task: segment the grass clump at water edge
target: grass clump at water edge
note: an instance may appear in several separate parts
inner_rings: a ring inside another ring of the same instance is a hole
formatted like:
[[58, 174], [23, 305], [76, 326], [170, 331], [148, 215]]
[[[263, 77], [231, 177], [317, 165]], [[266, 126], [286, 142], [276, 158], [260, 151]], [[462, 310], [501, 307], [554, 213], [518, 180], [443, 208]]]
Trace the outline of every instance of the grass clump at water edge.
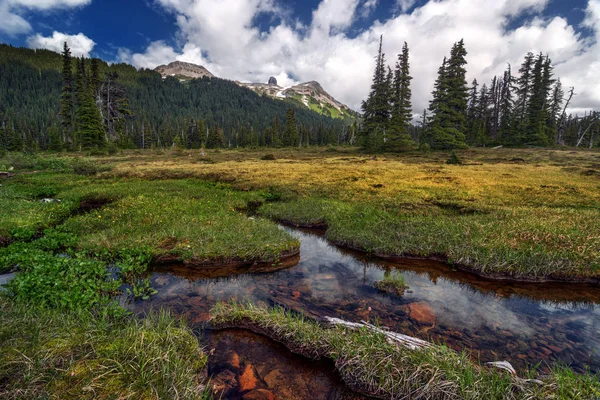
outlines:
[[[443, 345], [435, 345], [424, 349], [412, 350], [390, 343], [384, 335], [366, 329], [350, 330], [341, 326], [326, 327], [303, 316], [278, 308], [270, 308], [251, 304], [219, 303], [212, 310], [212, 322], [217, 326], [243, 326], [255, 329], [281, 342], [294, 351], [315, 359], [326, 357], [333, 360], [344, 381], [353, 389], [376, 397], [390, 399], [411, 398], [454, 399], [458, 398], [473, 399], [596, 399], [600, 394], [600, 382], [597, 375], [579, 375], [562, 366], [554, 367], [549, 375], [538, 377], [539, 383], [525, 381], [501, 370], [484, 367], [471, 361], [466, 353], [459, 353]], [[524, 377], [533, 378], [536, 372], [528, 370]]]
[[80, 310], [68, 312], [34, 306], [0, 297], [0, 399], [36, 399], [40, 398], [85, 399], [133, 398], [142, 399], [202, 399], [209, 398], [203, 385], [201, 372], [206, 363], [206, 357], [192, 331], [178, 322], [168, 313], [151, 314], [142, 320]]

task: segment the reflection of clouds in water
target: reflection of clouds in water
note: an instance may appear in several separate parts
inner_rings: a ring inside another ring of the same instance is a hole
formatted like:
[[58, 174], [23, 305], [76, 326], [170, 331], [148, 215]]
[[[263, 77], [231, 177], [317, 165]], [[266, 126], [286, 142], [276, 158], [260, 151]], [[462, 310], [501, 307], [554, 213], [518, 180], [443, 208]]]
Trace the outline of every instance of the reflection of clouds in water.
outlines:
[[[518, 339], [527, 342], [541, 338], [558, 345], [567, 345], [566, 340], [576, 342], [576, 347], [586, 353], [600, 352], [600, 341], [596, 334], [600, 329], [600, 308], [586, 303], [539, 301], [517, 295], [502, 298], [492, 290], [484, 292], [466, 281], [458, 281], [451, 277], [446, 278], [438, 272], [403, 270], [401, 265], [363, 261], [330, 245], [322, 238], [297, 231], [287, 231], [301, 240], [301, 259], [298, 266], [274, 272], [214, 279], [202, 279], [192, 282], [170, 274], [154, 274], [155, 281], [168, 278], [168, 282], [160, 286], [158, 295], [152, 297], [149, 304], [157, 307], [164, 303], [193, 312], [198, 307], [207, 309], [218, 301], [234, 298], [240, 301], [265, 301], [269, 304], [287, 304], [311, 315], [337, 315], [348, 319], [361, 318], [356, 310], [372, 306], [375, 314], [385, 320], [393, 330], [395, 326], [419, 330], [413, 319], [406, 318], [406, 304], [412, 302], [426, 302], [436, 315], [436, 326], [430, 331], [442, 338], [448, 335], [448, 329], [466, 333], [481, 346], [481, 350], [492, 350], [512, 354], [504, 345], [507, 340], [502, 331], [510, 331]], [[400, 297], [379, 293], [371, 287], [372, 283], [383, 278], [386, 270], [402, 273], [412, 292]], [[203, 303], [186, 299], [187, 295], [201, 296]], [[579, 353], [570, 348], [565, 354], [576, 359]], [[501, 348], [492, 344], [501, 342]], [[299, 291], [302, 296], [293, 295]]]

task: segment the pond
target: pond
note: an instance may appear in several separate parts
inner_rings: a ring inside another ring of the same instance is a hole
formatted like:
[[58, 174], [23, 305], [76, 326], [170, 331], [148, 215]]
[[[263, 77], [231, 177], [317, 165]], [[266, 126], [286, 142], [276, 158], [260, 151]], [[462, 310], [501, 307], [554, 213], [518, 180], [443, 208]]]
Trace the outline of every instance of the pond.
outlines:
[[[391, 262], [370, 258], [363, 254], [344, 250], [330, 244], [319, 233], [283, 227], [301, 241], [300, 259], [297, 265], [267, 273], [263, 268], [255, 274], [249, 267], [234, 276], [230, 270], [197, 271], [181, 266], [163, 267], [153, 270], [150, 280], [159, 293], [149, 300], [132, 302], [129, 306], [135, 313], [165, 307], [199, 325], [209, 318], [209, 310], [218, 301], [227, 300], [265, 302], [270, 305], [280, 305], [313, 317], [333, 316], [352, 321], [375, 321], [397, 332], [448, 345], [457, 350], [466, 350], [483, 361], [506, 360], [518, 368], [540, 364], [542, 369], [550, 363], [561, 361], [580, 371], [588, 367], [593, 371], [600, 371], [600, 287], [588, 284], [540, 283], [521, 283], [485, 279], [472, 274], [454, 270], [448, 265], [432, 261], [408, 259]], [[409, 289], [403, 296], [387, 295], [374, 288], [373, 283], [391, 271], [402, 274]]]

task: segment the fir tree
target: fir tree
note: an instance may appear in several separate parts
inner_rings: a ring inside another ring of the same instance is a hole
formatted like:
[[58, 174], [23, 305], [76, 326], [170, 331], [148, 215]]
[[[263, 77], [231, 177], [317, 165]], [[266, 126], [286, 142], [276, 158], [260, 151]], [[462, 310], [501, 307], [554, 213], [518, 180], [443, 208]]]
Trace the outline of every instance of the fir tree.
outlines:
[[513, 87], [513, 79], [510, 65], [509, 64], [507, 71], [505, 71], [502, 82], [501, 98], [500, 105], [500, 114], [499, 137], [500, 143], [508, 144], [512, 144], [513, 101], [512, 91]]
[[62, 56], [62, 73], [63, 83], [60, 104], [60, 113], [61, 123], [63, 130], [63, 142], [72, 141], [71, 137], [73, 130], [73, 111], [74, 107], [73, 90], [72, 61], [70, 48], [68, 46], [66, 41], [64, 44]]
[[444, 61], [438, 72], [438, 77], [434, 85], [433, 98], [430, 103], [429, 109], [431, 116], [426, 132], [426, 141], [432, 148], [445, 149], [462, 148], [466, 147], [465, 138], [469, 92], [465, 78], [466, 52], [463, 39], [453, 45], [450, 58]]
[[223, 131], [221, 127], [217, 125], [215, 125], [213, 129], [210, 132], [207, 139], [206, 148], [212, 148], [210, 149], [223, 147], [224, 143], [224, 140]]
[[528, 123], [527, 112], [529, 105], [531, 94], [531, 88], [533, 80], [533, 76], [532, 72], [534, 64], [534, 55], [530, 51], [526, 56], [519, 70], [519, 77], [516, 82], [517, 87], [516, 92], [517, 98], [514, 113], [513, 137], [512, 144], [515, 145], [522, 145], [526, 139], [526, 132], [528, 128]]
[[376, 63], [371, 90], [367, 99], [362, 103], [363, 119], [363, 129], [361, 133], [361, 143], [364, 148], [368, 150], [376, 150], [381, 146], [388, 122], [390, 112], [389, 99], [389, 87], [388, 76], [386, 75], [385, 56], [382, 50], [382, 42], [383, 36], [380, 37], [379, 50], [376, 59]]
[[412, 78], [410, 75], [409, 52], [407, 43], [405, 41], [401, 54], [399, 54], [391, 90], [392, 94], [391, 107], [391, 116], [387, 136], [386, 149], [393, 151], [397, 151], [410, 150], [415, 148], [415, 143], [409, 133], [412, 117], [412, 106], [411, 99], [412, 93], [410, 85]]
[[83, 149], [101, 148], [104, 144], [104, 131], [101, 118], [100, 113], [95, 103], [91, 88], [86, 81], [85, 61], [82, 57], [77, 69], [75, 93], [76, 103], [75, 124], [77, 131], [77, 144]]
[[552, 92], [550, 101], [549, 112], [547, 122], [547, 128], [549, 136], [555, 138], [555, 144], [562, 144], [558, 132], [558, 124], [562, 117], [562, 109], [564, 93], [560, 79], [557, 79]]
[[286, 114], [285, 131], [284, 130], [283, 142], [284, 146], [298, 146], [299, 140], [295, 111], [293, 108], [289, 108]]

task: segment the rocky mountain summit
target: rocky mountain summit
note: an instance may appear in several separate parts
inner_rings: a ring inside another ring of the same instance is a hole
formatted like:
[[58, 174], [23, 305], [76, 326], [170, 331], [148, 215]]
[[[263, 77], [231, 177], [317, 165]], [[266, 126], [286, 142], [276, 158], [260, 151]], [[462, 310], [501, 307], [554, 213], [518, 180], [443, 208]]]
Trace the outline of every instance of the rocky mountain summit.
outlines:
[[[266, 83], [247, 83], [236, 81], [239, 86], [252, 90], [260, 95], [289, 101], [308, 108], [316, 112], [335, 118], [355, 117], [356, 113], [325, 91], [319, 83], [315, 81], [310, 81], [286, 88], [279, 86], [276, 78], [271, 76]], [[165, 78], [171, 76], [175, 77], [183, 81], [191, 79], [206, 77], [212, 78], [214, 75], [204, 67], [199, 65], [179, 61], [175, 61], [167, 65], [162, 65], [154, 69], [158, 72]]]
[[164, 78], [170, 76], [177, 77], [181, 79], [190, 79], [206, 77], [212, 78], [214, 75], [204, 67], [199, 65], [194, 64], [180, 61], [176, 61], [166, 65], [162, 65], [155, 68], [155, 71], [159, 72]]

